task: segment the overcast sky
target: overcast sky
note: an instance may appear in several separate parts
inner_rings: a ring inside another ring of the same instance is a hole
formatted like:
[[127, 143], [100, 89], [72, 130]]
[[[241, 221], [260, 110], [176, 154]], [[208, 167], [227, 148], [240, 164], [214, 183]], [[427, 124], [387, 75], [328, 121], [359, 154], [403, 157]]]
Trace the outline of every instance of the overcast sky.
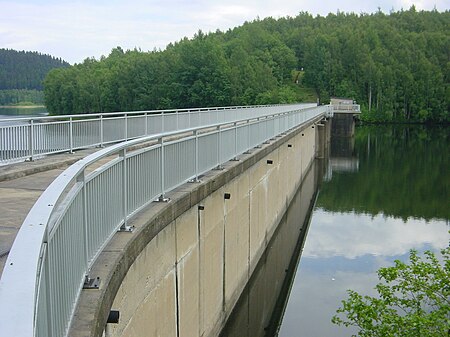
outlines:
[[302, 11], [306, 11], [314, 15], [340, 12], [373, 13], [379, 8], [388, 14], [391, 10], [408, 9], [413, 3], [418, 10], [432, 10], [435, 6], [440, 12], [449, 9], [449, 0], [386, 0], [344, 1], [328, 0], [317, 1], [295, 0], [176, 0], [6, 0], [0, 0], [0, 48], [37, 51], [62, 58], [72, 64], [81, 62], [88, 57], [98, 58], [102, 55], [108, 55], [112, 48], [120, 46], [124, 49], [140, 48], [144, 51], [163, 48], [169, 43], [177, 41], [186, 36], [191, 37], [200, 29], [205, 32], [228, 29], [259, 17], [295, 16]]

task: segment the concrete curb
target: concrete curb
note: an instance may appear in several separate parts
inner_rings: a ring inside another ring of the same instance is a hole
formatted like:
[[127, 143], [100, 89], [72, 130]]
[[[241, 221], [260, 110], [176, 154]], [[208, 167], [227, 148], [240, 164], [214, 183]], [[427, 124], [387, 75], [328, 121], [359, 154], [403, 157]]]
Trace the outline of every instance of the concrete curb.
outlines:
[[73, 154], [68, 153], [49, 155], [43, 158], [32, 161], [28, 161], [16, 163], [10, 165], [0, 166], [0, 182], [15, 179], [34, 174], [42, 172], [69, 166], [88, 155], [98, 150], [99, 149], [88, 149], [74, 152]]

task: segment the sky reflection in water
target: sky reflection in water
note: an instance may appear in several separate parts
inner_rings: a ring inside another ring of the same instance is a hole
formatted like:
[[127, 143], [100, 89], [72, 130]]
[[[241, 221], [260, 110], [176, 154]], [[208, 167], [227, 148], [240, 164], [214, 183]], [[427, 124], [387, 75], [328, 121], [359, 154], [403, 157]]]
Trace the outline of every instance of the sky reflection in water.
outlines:
[[395, 259], [408, 260], [409, 250], [413, 248], [423, 251], [428, 249], [438, 250], [446, 246], [449, 241], [447, 221], [437, 220], [427, 221], [410, 218], [405, 222], [401, 219], [379, 215], [375, 216], [352, 213], [334, 213], [318, 208], [314, 212], [309, 231], [280, 332], [279, 336], [303, 336], [307, 337], [322, 336], [348, 336], [352, 333], [350, 329], [337, 327], [330, 322], [342, 299], [347, 298], [346, 289], [352, 289], [364, 294], [375, 295], [373, 288], [378, 281], [376, 271], [381, 267], [391, 265]]

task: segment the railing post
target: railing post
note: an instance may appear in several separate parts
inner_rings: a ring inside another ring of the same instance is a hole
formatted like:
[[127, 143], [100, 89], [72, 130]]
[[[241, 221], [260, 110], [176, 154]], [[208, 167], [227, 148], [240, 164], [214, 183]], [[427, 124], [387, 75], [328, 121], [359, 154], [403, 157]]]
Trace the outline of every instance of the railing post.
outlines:
[[161, 112], [161, 131], [163, 134], [165, 129], [164, 116], [165, 116], [164, 112]]
[[217, 142], [217, 165], [216, 169], [220, 169], [219, 170], [223, 169], [223, 166], [221, 165], [222, 153], [221, 146], [222, 141], [221, 130], [220, 126], [221, 125], [217, 126], [218, 133], [217, 134], [218, 139]]
[[145, 134], [147, 137], [148, 133], [148, 114], [149, 113], [145, 112]]
[[165, 162], [164, 149], [164, 143], [163, 138], [162, 136], [159, 140], [159, 141], [161, 145], [161, 198], [159, 199], [164, 199], [165, 193], [165, 165], [164, 160]]
[[82, 217], [83, 227], [84, 247], [85, 259], [85, 263], [87, 267], [89, 263], [88, 258], [89, 254], [88, 253], [88, 245], [87, 216], [87, 194], [86, 187], [85, 172], [83, 169], [83, 172], [77, 177], [77, 181], [82, 184], [82, 203], [83, 203], [82, 207], [83, 211]]
[[91, 278], [89, 274], [90, 272], [89, 267], [88, 269], [89, 263], [89, 234], [88, 227], [87, 204], [87, 193], [86, 188], [85, 169], [77, 176], [77, 182], [82, 184], [81, 188], [82, 198], [82, 218], [81, 216], [82, 223], [84, 251], [84, 257], [86, 270], [84, 283], [83, 288], [99, 288], [94, 285], [96, 285], [95, 280]]
[[128, 120], [127, 115], [125, 112], [124, 116], [125, 126], [125, 141], [127, 141], [128, 137], [128, 123], [127, 118]]
[[270, 134], [268, 130], [269, 125], [268, 125], [270, 121], [269, 116], [266, 115], [264, 119], [263, 138], [262, 136], [263, 142], [263, 144], [269, 144], [269, 134]]
[[161, 158], [161, 194], [158, 200], [158, 201], [162, 202], [166, 202], [170, 200], [169, 199], [165, 197], [165, 165], [164, 146], [165, 148], [163, 137], [162, 137], [158, 139], [158, 143], [159, 143], [161, 147], [161, 152], [160, 150], [161, 155], [160, 160]]
[[[46, 284], [44, 285], [46, 288], [46, 299], [45, 297], [46, 304], [47, 314], [46, 312], [47, 336], [49, 337], [53, 337], [52, 317], [53, 317], [52, 311], [53, 309], [51, 296], [55, 296], [51, 290], [51, 274], [49, 270], [50, 266], [48, 254], [48, 244], [47, 242], [43, 251], [42, 260], [44, 265], [43, 269], [44, 269]], [[46, 233], [46, 238], [48, 242], [48, 233]], [[41, 279], [42, 281], [42, 276]]]
[[238, 144], [237, 127], [237, 122], [234, 122], [234, 140], [235, 138], [234, 145], [235, 145], [234, 150], [234, 156], [233, 160], [236, 161], [238, 161], [237, 154], [238, 156]]
[[77, 182], [82, 183], [82, 209], [83, 215], [82, 213], [83, 228], [84, 246], [85, 264], [86, 268], [85, 279], [83, 287], [85, 289], [98, 289], [100, 282], [100, 278], [91, 278], [89, 274], [90, 274], [90, 269], [88, 268], [89, 264], [89, 238], [88, 223], [87, 204], [88, 206], [87, 197], [86, 182], [85, 173], [84, 169], [77, 178]]
[[104, 129], [103, 114], [101, 114], [100, 117], [100, 147], [103, 147], [104, 141]]
[[257, 126], [258, 130], [257, 143], [256, 148], [260, 148], [262, 147], [261, 142], [262, 137], [261, 136], [262, 131], [261, 130], [262, 128], [261, 123], [262, 125], [261, 120], [261, 119], [259, 116], [257, 119]]
[[195, 141], [195, 178], [194, 182], [199, 182], [199, 150], [198, 131], [196, 130], [194, 131]]
[[122, 205], [123, 209], [124, 221], [123, 225], [120, 227], [126, 227], [127, 223], [127, 175], [126, 154], [126, 149], [124, 149], [120, 152], [119, 156], [121, 157], [122, 163]]
[[250, 146], [251, 142], [250, 144], [251, 139], [250, 134], [250, 119], [249, 119], [246, 121], [247, 125], [247, 148], [248, 148], [246, 152], [245, 153], [249, 154], [250, 152]]
[[34, 159], [34, 123], [32, 118], [30, 121], [29, 144], [30, 154], [30, 161], [33, 161]]
[[127, 167], [127, 152], [125, 147], [124, 149], [120, 151], [119, 156], [121, 158], [122, 164], [122, 198], [123, 220], [123, 224], [119, 227], [119, 232], [130, 232], [132, 231], [134, 227], [133, 226], [129, 226], [127, 225], [128, 213], [128, 203], [127, 205], [128, 197], [128, 183], [127, 174], [128, 176]]
[[69, 119], [69, 137], [70, 149], [70, 153], [73, 153], [73, 120], [71, 116]]

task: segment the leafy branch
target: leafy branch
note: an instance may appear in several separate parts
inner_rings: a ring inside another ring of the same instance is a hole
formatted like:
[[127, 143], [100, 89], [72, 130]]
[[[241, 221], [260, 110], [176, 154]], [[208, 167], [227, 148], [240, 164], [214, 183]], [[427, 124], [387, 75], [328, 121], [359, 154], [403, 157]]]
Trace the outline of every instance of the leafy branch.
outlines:
[[346, 327], [353, 326], [359, 329], [357, 336], [365, 337], [415, 336], [425, 337], [450, 336], [450, 247], [441, 250], [439, 259], [432, 251], [426, 251], [422, 258], [416, 250], [410, 250], [409, 264], [396, 260], [393, 266], [379, 269], [377, 273], [381, 282], [377, 284], [375, 288], [378, 293], [378, 297], [363, 296], [352, 290], [348, 290], [348, 299], [342, 301], [342, 306], [337, 310], [337, 314], [332, 319], [332, 323]]

